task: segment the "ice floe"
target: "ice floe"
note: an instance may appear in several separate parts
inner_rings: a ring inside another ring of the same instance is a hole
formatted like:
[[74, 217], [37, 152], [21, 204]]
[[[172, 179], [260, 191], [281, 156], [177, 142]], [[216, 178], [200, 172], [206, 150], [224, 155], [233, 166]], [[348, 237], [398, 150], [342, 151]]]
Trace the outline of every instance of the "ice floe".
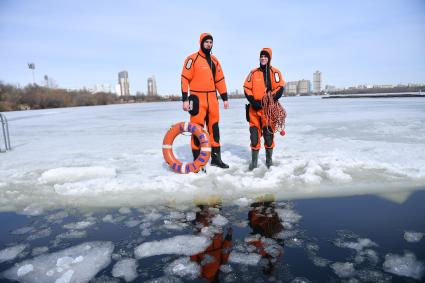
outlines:
[[148, 257], [156, 255], [169, 254], [188, 255], [188, 256], [196, 254], [206, 249], [210, 243], [210, 240], [207, 238], [202, 236], [186, 235], [180, 235], [174, 237], [158, 241], [146, 242], [136, 247], [135, 254], [137, 258], [141, 258]]
[[27, 246], [28, 245], [22, 244], [18, 245], [17, 245], [2, 249], [1, 251], [0, 249], [0, 263], [7, 261], [13, 260], [14, 259], [21, 253], [22, 253]]
[[134, 259], [123, 259], [119, 261], [113, 266], [112, 273], [113, 277], [122, 277], [125, 281], [130, 282], [134, 280], [134, 279], [138, 277], [137, 270], [137, 261]]
[[262, 256], [256, 253], [242, 253], [234, 251], [233, 250], [230, 254], [229, 258], [229, 262], [234, 263], [245, 265], [252, 265], [254, 266], [258, 264]]
[[385, 257], [385, 262], [383, 263], [383, 267], [386, 272], [392, 273], [400, 276], [404, 276], [413, 278], [419, 280], [423, 277], [424, 273], [424, 263], [416, 259], [416, 256], [412, 253], [406, 251], [404, 255], [392, 254], [387, 254]]
[[60, 184], [70, 182], [74, 182], [91, 179], [105, 177], [112, 177], [116, 176], [116, 172], [115, 168], [109, 168], [98, 166], [94, 166], [90, 167], [65, 167], [57, 168], [46, 171], [41, 174], [39, 181], [43, 183]]
[[421, 241], [424, 235], [424, 233], [411, 231], [405, 231], [404, 236], [404, 238], [407, 242], [414, 243]]
[[8, 279], [26, 283], [36, 283], [40, 282], [47, 283], [60, 283], [83, 282], [87, 282], [94, 277], [97, 273], [111, 263], [111, 256], [114, 246], [111, 242], [87, 242], [67, 249], [49, 254], [44, 254], [28, 260], [15, 264], [15, 266], [5, 271], [2, 275]]
[[171, 263], [167, 266], [166, 266], [164, 271], [167, 275], [187, 278], [193, 280], [200, 276], [201, 272], [201, 269], [199, 265], [195, 262], [191, 261], [189, 257], [184, 257], [176, 260]]

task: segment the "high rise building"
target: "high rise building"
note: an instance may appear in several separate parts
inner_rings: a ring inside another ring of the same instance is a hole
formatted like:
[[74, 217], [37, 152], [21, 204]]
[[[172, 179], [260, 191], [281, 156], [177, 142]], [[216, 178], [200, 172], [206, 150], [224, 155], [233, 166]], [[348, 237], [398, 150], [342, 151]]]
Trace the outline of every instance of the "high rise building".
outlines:
[[305, 79], [298, 81], [298, 93], [303, 95], [307, 95], [311, 93], [311, 81], [309, 80], [303, 80]]
[[314, 74], [313, 72], [313, 92], [316, 93], [320, 93], [321, 91], [322, 78], [322, 74], [321, 72], [317, 70]]
[[298, 81], [291, 81], [286, 83], [285, 91], [287, 95], [294, 95], [298, 93]]
[[154, 96], [158, 95], [157, 90], [156, 80], [154, 76], [148, 78], [147, 82], [148, 86], [148, 96]]
[[128, 77], [128, 72], [126, 71], [122, 71], [118, 73], [118, 82], [120, 86], [120, 94], [123, 96], [129, 96], [130, 94], [129, 84]]

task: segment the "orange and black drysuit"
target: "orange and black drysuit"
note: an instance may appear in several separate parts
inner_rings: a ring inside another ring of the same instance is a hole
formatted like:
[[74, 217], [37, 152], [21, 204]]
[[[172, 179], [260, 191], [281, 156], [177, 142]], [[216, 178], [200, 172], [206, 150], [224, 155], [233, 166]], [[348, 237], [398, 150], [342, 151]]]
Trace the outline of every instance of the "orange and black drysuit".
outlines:
[[260, 65], [260, 67], [253, 69], [248, 75], [244, 83], [244, 93], [249, 102], [249, 104], [246, 109], [246, 118], [249, 123], [250, 129], [251, 150], [259, 150], [261, 146], [260, 141], [263, 134], [264, 136], [264, 146], [266, 149], [270, 149], [274, 148], [274, 129], [267, 127], [264, 114], [261, 103], [262, 98], [270, 91], [273, 96], [273, 98], [276, 102], [282, 95], [285, 87], [285, 82], [280, 71], [269, 64], [272, 58], [272, 50], [269, 48], [263, 48], [260, 54], [266, 55], [269, 59], [267, 65]]
[[[198, 52], [194, 53], [187, 57], [184, 63], [181, 77], [182, 101], [189, 101], [190, 108], [189, 112], [191, 116], [190, 122], [198, 124], [202, 126], [206, 123], [208, 132], [212, 138], [210, 140], [213, 151], [220, 147], [219, 120], [219, 105], [217, 97], [217, 90], [223, 101], [228, 101], [227, 90], [223, 71], [219, 61], [214, 55], [210, 54], [210, 50], [203, 49], [203, 42], [208, 39], [212, 40], [212, 36], [207, 33], [202, 33], [200, 37], [200, 48]], [[192, 136], [192, 150], [199, 150], [200, 146], [199, 141]]]

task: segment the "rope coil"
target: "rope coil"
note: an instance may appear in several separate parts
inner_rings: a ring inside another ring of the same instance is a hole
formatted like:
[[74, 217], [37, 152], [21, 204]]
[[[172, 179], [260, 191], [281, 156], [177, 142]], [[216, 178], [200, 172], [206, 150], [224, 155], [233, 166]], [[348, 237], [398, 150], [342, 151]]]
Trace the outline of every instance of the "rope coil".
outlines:
[[278, 101], [274, 101], [273, 96], [269, 91], [261, 100], [261, 104], [265, 118], [266, 122], [266, 126], [271, 129], [273, 133], [280, 132], [281, 136], [285, 135], [285, 122], [287, 115], [286, 111], [282, 105]]

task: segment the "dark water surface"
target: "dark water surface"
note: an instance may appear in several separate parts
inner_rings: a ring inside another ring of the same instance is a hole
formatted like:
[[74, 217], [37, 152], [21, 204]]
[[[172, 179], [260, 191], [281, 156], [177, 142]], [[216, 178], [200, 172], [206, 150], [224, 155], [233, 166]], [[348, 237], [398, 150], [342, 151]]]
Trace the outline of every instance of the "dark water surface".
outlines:
[[[404, 237], [405, 231], [425, 232], [425, 191], [417, 191], [401, 205], [376, 196], [363, 196], [310, 199], [291, 201], [275, 201], [269, 196], [254, 203], [247, 203], [242, 206], [213, 204], [196, 206], [127, 208], [84, 211], [74, 209], [59, 211], [52, 211], [45, 215], [27, 216], [8, 212], [0, 213], [0, 250], [23, 243], [28, 246], [14, 259], [0, 263], [0, 273], [8, 270], [16, 264], [44, 253], [48, 254], [91, 241], [111, 241], [114, 245], [111, 264], [99, 271], [92, 282], [127, 282], [122, 278], [113, 277], [112, 269], [115, 263], [124, 258], [135, 258], [135, 248], [143, 243], [171, 238], [180, 235], [207, 235], [212, 242], [206, 249], [191, 256], [179, 254], [161, 254], [137, 259], [137, 277], [132, 282], [206, 282], [408, 282], [419, 282], [425, 278], [420, 271], [425, 261], [425, 239], [409, 243]], [[404, 259], [412, 259], [412, 253], [415, 261], [400, 261], [398, 269], [416, 269], [416, 278], [401, 276], [391, 273], [384, 263], [395, 254]], [[169, 267], [179, 259], [198, 267], [198, 273], [184, 269], [179, 274], [178, 268], [171, 272]], [[0, 282], [14, 282], [2, 277]], [[192, 243], [187, 242], [188, 250]], [[38, 247], [46, 248], [33, 250]]]

